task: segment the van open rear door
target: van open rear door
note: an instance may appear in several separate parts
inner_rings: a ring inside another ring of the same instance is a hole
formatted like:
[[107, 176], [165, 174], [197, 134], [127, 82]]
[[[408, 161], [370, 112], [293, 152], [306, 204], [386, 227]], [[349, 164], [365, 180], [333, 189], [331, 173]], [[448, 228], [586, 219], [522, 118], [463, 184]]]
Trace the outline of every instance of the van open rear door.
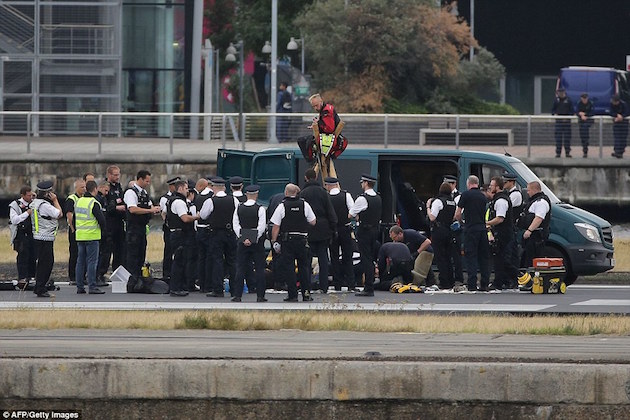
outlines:
[[251, 152], [225, 149], [219, 149], [217, 155], [217, 175], [222, 177], [227, 180], [232, 176], [240, 176], [243, 178], [245, 186], [251, 184], [251, 173], [252, 163], [255, 152]]
[[282, 192], [288, 182], [296, 183], [297, 177], [297, 165], [295, 152], [291, 151], [264, 151], [256, 154], [253, 159], [251, 167], [251, 173], [252, 183], [260, 185], [259, 199], [266, 202], [274, 194]]

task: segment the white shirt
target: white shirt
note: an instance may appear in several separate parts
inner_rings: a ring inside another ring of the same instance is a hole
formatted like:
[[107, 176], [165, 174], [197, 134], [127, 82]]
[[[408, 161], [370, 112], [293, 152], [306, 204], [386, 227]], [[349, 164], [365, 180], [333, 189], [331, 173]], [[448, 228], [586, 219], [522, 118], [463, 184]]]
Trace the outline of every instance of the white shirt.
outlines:
[[510, 205], [508, 203], [505, 199], [500, 199], [495, 202], [494, 207], [495, 212], [497, 217], [501, 217], [505, 218]]
[[171, 207], [171, 211], [175, 214], [181, 218], [182, 215], [189, 214], [188, 212], [189, 210], [187, 205], [183, 200], [179, 199], [172, 201]]
[[437, 217], [444, 206], [443, 205], [442, 200], [436, 199], [434, 199], [431, 204], [430, 214], [434, 217], [438, 218]]
[[[38, 210], [39, 215], [42, 216], [49, 217], [55, 219], [59, 218], [62, 214], [61, 211], [47, 201], [44, 201], [40, 206]], [[32, 202], [31, 205], [33, 204]]]
[[159, 205], [162, 213], [166, 214], [167, 212], [167, 207], [168, 199], [173, 195], [170, 191], [160, 198]]
[[546, 200], [545, 200], [541, 198], [532, 204], [529, 208], [529, 212], [535, 214], [535, 216], [539, 217], [543, 219], [544, 219], [550, 209], [549, 205]]
[[[350, 210], [349, 213], [353, 218], [360, 213], [368, 208], [368, 204], [366, 198], [361, 195], [355, 200], [354, 204]], [[372, 189], [365, 190], [365, 194], [371, 196], [377, 196], [376, 192]]]
[[[146, 192], [145, 190], [134, 183], [133, 189], [128, 189], [124, 194], [124, 201], [128, 208], [133, 207], [138, 207], [138, 196], [142, 192]], [[153, 205], [150, 199], [149, 201], [149, 206]], [[135, 189], [135, 191], [132, 190]]]
[[[26, 211], [21, 212], [23, 213], [17, 213], [13, 206], [9, 206], [10, 210], [10, 221], [12, 225], [17, 225], [21, 223], [26, 220], [29, 216], [28, 212]], [[18, 199], [18, 200], [21, 205], [27, 208], [28, 208], [29, 204], [25, 202], [22, 198]]]
[[[352, 197], [350, 193], [346, 193], [346, 205], [349, 212], [352, 207], [353, 207], [355, 202]], [[333, 196], [338, 195], [341, 191], [340, 189], [335, 187], [330, 190], [330, 195]]]
[[[202, 207], [199, 211], [199, 214], [202, 219], [206, 219], [213, 213], [214, 207], [213, 200], [210, 198], [205, 201]], [[224, 191], [219, 191], [213, 196], [217, 198], [227, 196], [227, 193]], [[236, 197], [233, 198], [235, 205], [235, 210], [240, 203]]]
[[[260, 239], [264, 235], [266, 228], [266, 209], [262, 206], [260, 206], [258, 212], [258, 225], [257, 223], [258, 239]], [[240, 237], [241, 229], [240, 221], [237, 214], [238, 206], [233, 215], [233, 224], [232, 222], [233, 229], [237, 237]], [[253, 206], [256, 202], [255, 200], [249, 199], [247, 201], [241, 204], [242, 205], [248, 207]]]
[[513, 207], [517, 207], [522, 205], [523, 198], [522, 195], [515, 185], [509, 192], [509, 196]]
[[[270, 220], [274, 225], [280, 226], [282, 220], [285, 216], [286, 212], [285, 211], [284, 203], [281, 203], [276, 209], [273, 214]], [[308, 202], [304, 201], [304, 211], [307, 222], [311, 223], [317, 219], [311, 207]]]

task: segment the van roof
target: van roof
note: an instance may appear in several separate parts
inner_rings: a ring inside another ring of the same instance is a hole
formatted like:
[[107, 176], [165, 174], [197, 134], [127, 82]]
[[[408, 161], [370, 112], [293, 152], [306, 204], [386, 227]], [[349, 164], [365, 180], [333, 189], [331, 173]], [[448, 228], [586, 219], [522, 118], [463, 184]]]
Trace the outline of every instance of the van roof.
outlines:
[[614, 68], [601, 67], [579, 66], [570, 66], [568, 67], [561, 68], [561, 71], [570, 70], [588, 71], [592, 71], [611, 72], [609, 71], [615, 72], [622, 71]]
[[[401, 149], [367, 148], [347, 148], [342, 155], [347, 157], [361, 155], [415, 155], [438, 156], [469, 157], [478, 157], [495, 156], [510, 162], [518, 162], [519, 159], [499, 153], [465, 150], [443, 149], [425, 149], [419, 150]], [[273, 147], [271, 148], [263, 149], [262, 152], [294, 152], [301, 155], [300, 149], [296, 147]]]

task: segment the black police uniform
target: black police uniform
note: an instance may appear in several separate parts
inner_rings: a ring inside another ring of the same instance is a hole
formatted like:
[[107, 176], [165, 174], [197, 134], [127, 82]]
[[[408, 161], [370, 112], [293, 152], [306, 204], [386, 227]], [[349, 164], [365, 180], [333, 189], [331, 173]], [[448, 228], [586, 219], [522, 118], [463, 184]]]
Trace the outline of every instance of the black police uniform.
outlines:
[[436, 220], [431, 223], [431, 239], [437, 265], [439, 272], [439, 284], [441, 289], [449, 289], [454, 287], [455, 281], [462, 282], [462, 267], [460, 247], [451, 228], [456, 208], [455, 202], [451, 195], [437, 196], [435, 199], [442, 202], [443, 207], [437, 215]]
[[514, 264], [515, 235], [513, 225], [513, 211], [511, 202], [508, 194], [505, 190], [495, 194], [488, 207], [488, 220], [494, 219], [497, 215], [495, 207], [496, 203], [500, 200], [505, 200], [509, 206], [504, 219], [499, 225], [492, 226], [491, 230], [494, 240], [491, 247], [492, 249], [495, 274], [493, 285], [498, 290], [505, 288], [513, 288], [516, 284], [518, 273], [518, 269]]
[[[16, 226], [16, 235], [13, 241], [13, 247], [17, 254], [17, 261], [18, 279], [21, 280], [35, 278], [36, 258], [33, 236], [31, 216], [29, 216]], [[9, 207], [14, 210], [17, 215], [22, 214], [28, 210], [29, 205], [23, 203], [19, 198], [9, 203]]]
[[[277, 239], [281, 246], [281, 251], [279, 255], [279, 262], [278, 267], [282, 273], [281, 277], [287, 281], [288, 295], [287, 300], [297, 300], [297, 282], [299, 282], [303, 297], [303, 299], [310, 300], [310, 262], [307, 235], [309, 224], [304, 212], [305, 200], [298, 197], [285, 197], [282, 203], [285, 209], [285, 215], [280, 224], [280, 232]], [[297, 260], [297, 280], [295, 274], [295, 263]]]
[[186, 197], [178, 192], [174, 192], [169, 199], [167, 206], [167, 217], [170, 234], [170, 239], [173, 252], [171, 271], [170, 288], [171, 292], [179, 292], [190, 291], [190, 279], [193, 278], [192, 274], [194, 266], [194, 258], [193, 247], [195, 238], [194, 231], [194, 224], [191, 222], [187, 223], [181, 220], [181, 218], [178, 214], [174, 213], [172, 207], [174, 202], [181, 200], [185, 203], [188, 210], [187, 214], [192, 216], [191, 208], [191, 204], [187, 201]]
[[374, 289], [374, 264], [378, 248], [380, 232], [380, 221], [382, 209], [382, 202], [381, 198], [378, 194], [374, 196], [364, 193], [359, 196], [362, 196], [366, 199], [368, 207], [359, 214], [359, 224], [357, 230], [357, 239], [359, 250], [361, 257], [361, 264], [365, 278], [364, 293], [373, 293]]
[[[210, 246], [210, 228], [209, 219], [200, 219], [197, 223], [196, 239], [197, 259], [197, 275], [199, 279], [199, 285], [202, 293], [208, 293], [212, 291], [212, 260], [212, 250]], [[197, 194], [194, 201], [197, 211], [200, 211], [204, 203], [214, 195], [210, 190], [208, 194]]]
[[413, 281], [413, 277], [411, 272], [413, 268], [413, 259], [408, 247], [404, 244], [400, 242], [389, 242], [382, 245], [379, 250], [378, 261], [378, 265], [380, 282], [375, 287], [375, 289], [388, 291], [395, 277], [401, 276], [405, 285]]
[[125, 220], [126, 213], [116, 210], [116, 206], [125, 204], [123, 198], [124, 192], [120, 183], [110, 183], [110, 189], [106, 197], [107, 205], [105, 214], [106, 218], [105, 246], [103, 250], [103, 258], [99, 259], [98, 276], [100, 279], [108, 270], [111, 262], [112, 271], [125, 264], [126, 250], [126, 243]]
[[236, 266], [236, 238], [232, 226], [232, 219], [235, 208], [234, 198], [231, 195], [219, 196], [214, 195], [211, 199], [213, 203], [213, 210], [208, 219], [210, 228], [210, 246], [211, 252], [213, 277], [212, 286], [212, 292], [216, 295], [223, 296], [223, 280], [225, 276], [225, 267], [230, 281], [230, 293], [233, 294]]
[[[151, 214], [132, 214], [127, 208], [127, 227], [126, 238], [127, 254], [125, 266], [128, 271], [138, 279], [141, 277], [141, 270], [146, 258], [146, 248], [147, 244], [146, 227], [151, 218]], [[137, 195], [138, 208], [151, 209], [151, 202], [147, 192], [143, 188], [140, 192], [136, 186], [135, 186], [130, 189]]]
[[544, 255], [545, 242], [549, 236], [549, 228], [551, 217], [551, 204], [549, 198], [541, 191], [532, 196], [527, 204], [524, 208], [519, 219], [519, 227], [522, 229], [528, 229], [535, 217], [535, 214], [529, 211], [531, 206], [536, 202], [540, 200], [545, 200], [549, 206], [549, 210], [545, 216], [541, 224], [537, 229], [533, 231], [528, 239], [523, 239], [523, 244], [524, 252], [521, 261], [521, 267], [527, 268], [532, 266], [534, 258], [540, 257]]
[[[348, 217], [349, 210], [347, 206], [346, 195], [347, 191], [342, 190], [338, 194], [330, 195], [330, 199], [335, 212], [337, 216], [337, 235], [333, 235], [331, 240], [329, 249], [331, 261], [331, 265], [335, 290], [340, 290], [343, 285], [347, 286], [349, 291], [355, 288], [355, 280], [353, 268], [353, 253], [355, 240], [352, 237], [352, 228], [350, 219]], [[339, 250], [341, 247], [341, 262], [339, 256]]]
[[[235, 288], [234, 297], [242, 298], [245, 276], [249, 276], [252, 272], [251, 268], [253, 263], [255, 282], [247, 284], [255, 284], [258, 301], [262, 301], [265, 296], [265, 260], [264, 235], [258, 239], [256, 243], [246, 247], [240, 240], [237, 246]], [[241, 229], [256, 229], [258, 225], [260, 205], [256, 203], [250, 206], [244, 204], [239, 206], [237, 210], [237, 216]]]
[[[555, 119], [555, 126], [556, 157], [560, 157], [563, 145], [567, 157], [570, 157], [571, 145], [571, 119]], [[552, 115], [574, 115], [574, 108], [571, 100], [567, 95], [563, 98], [556, 97], [552, 109]]]
[[314, 226], [308, 225], [308, 239], [311, 258], [315, 256], [318, 258], [319, 270], [319, 289], [325, 293], [328, 291], [329, 262], [328, 251], [330, 241], [333, 236], [336, 236], [337, 220], [337, 216], [334, 209], [328, 192], [315, 180], [308, 180], [300, 192], [299, 196], [309, 203], [316, 217], [316, 223]]
[[164, 244], [162, 266], [163, 279], [168, 282], [171, 276], [171, 270], [173, 258], [173, 249], [170, 237], [171, 235], [168, 219], [168, 207], [170, 199], [173, 197], [173, 193], [169, 191], [160, 197], [160, 202], [162, 199], [166, 199], [167, 212], [167, 216], [164, 220], [162, 227], [163, 233], [163, 238]]
[[458, 205], [461, 208], [465, 211], [464, 240], [465, 259], [467, 270], [468, 290], [471, 291], [477, 290], [477, 271], [479, 270], [481, 274], [481, 280], [480, 282], [481, 290], [487, 290], [489, 285], [490, 270], [489, 265], [490, 252], [485, 222], [485, 217], [487, 202], [485, 195], [481, 192], [479, 188], [472, 188], [462, 193]]

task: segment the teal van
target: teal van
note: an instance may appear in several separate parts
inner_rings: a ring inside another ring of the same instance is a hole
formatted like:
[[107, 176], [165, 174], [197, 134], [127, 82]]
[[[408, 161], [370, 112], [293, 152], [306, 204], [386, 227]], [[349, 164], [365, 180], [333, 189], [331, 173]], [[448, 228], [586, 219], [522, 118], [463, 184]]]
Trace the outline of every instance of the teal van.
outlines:
[[[539, 181], [552, 203], [551, 233], [547, 245], [546, 256], [564, 258], [568, 273], [566, 283], [571, 285], [579, 275], [592, 275], [610, 270], [615, 266], [612, 227], [609, 222], [589, 212], [560, 201], [546, 185], [519, 159], [501, 154], [458, 150], [406, 150], [384, 149], [358, 149], [348, 148], [334, 163], [341, 186], [355, 197], [362, 192], [359, 181], [361, 173], [368, 173], [378, 178], [377, 188], [383, 200], [383, 210], [382, 221], [386, 226], [398, 222], [405, 228], [425, 230], [424, 205], [427, 199], [436, 195], [445, 174], [457, 175], [458, 189], [464, 191], [468, 175], [477, 175], [482, 184], [488, 184], [491, 178], [507, 171], [517, 174], [520, 187], [526, 200], [525, 188], [528, 182]], [[283, 192], [287, 183], [303, 184], [303, 174], [310, 166], [302, 156], [299, 148], [275, 148], [257, 152], [252, 152], [222, 149], [218, 151], [217, 174], [224, 177], [241, 175], [247, 184], [257, 183], [261, 188], [259, 198], [263, 203], [276, 193]]]

